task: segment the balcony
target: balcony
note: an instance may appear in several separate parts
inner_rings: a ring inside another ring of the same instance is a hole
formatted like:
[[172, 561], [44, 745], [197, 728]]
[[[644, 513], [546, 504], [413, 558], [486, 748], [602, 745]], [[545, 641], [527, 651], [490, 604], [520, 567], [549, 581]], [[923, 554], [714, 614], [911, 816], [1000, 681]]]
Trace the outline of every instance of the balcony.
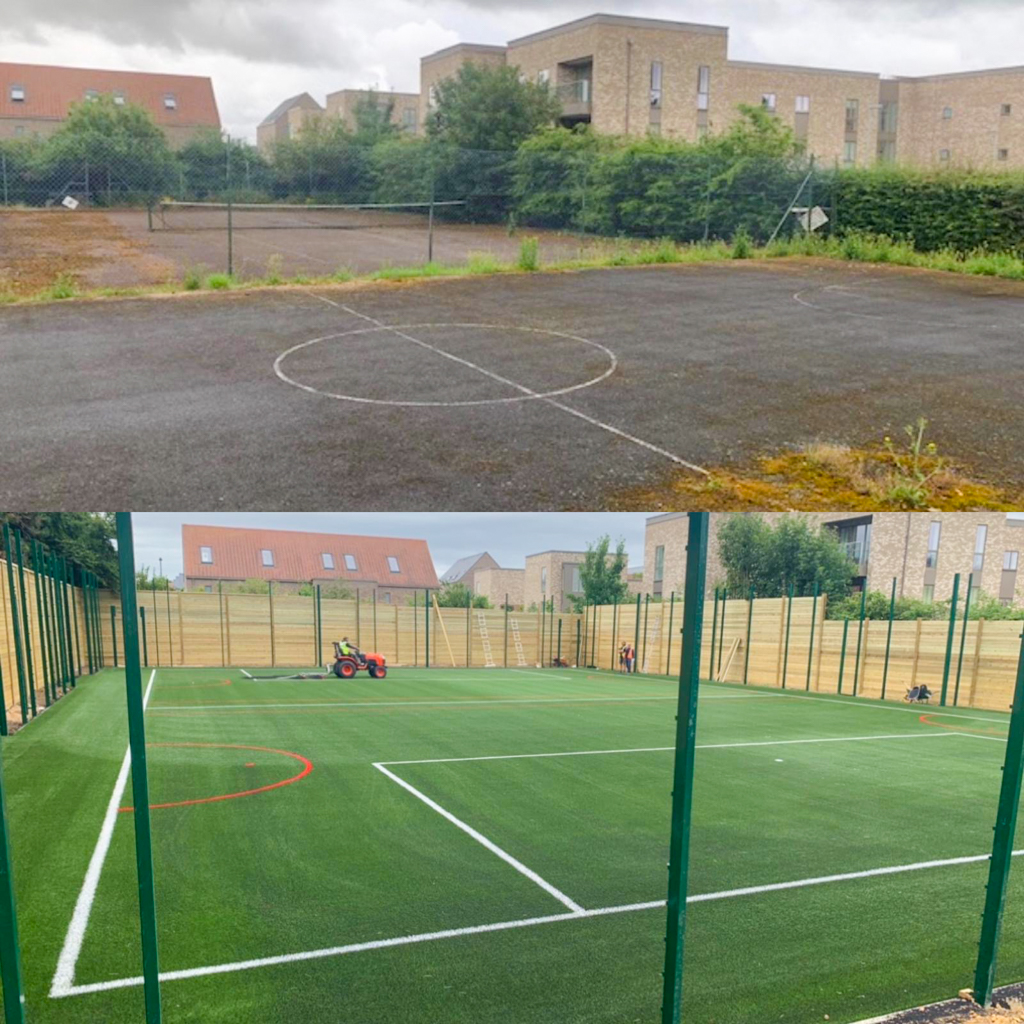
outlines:
[[591, 110], [591, 79], [581, 78], [573, 81], [563, 83], [558, 85], [555, 90], [556, 95], [562, 105], [563, 117], [574, 118], [589, 117]]

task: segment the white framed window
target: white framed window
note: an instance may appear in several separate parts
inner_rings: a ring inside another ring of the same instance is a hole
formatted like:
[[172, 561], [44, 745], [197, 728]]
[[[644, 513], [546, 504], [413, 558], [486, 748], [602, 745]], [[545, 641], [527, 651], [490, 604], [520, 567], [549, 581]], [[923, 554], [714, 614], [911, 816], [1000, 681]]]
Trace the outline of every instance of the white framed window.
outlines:
[[849, 135], [858, 132], [860, 103], [858, 99], [847, 99], [845, 109], [845, 130]]
[[541, 69], [537, 75], [537, 84], [542, 85], [547, 85], [550, 80], [550, 69]]
[[1004, 553], [1003, 571], [1017, 571], [1018, 567], [1019, 553], [1018, 551], [1008, 551]]
[[764, 110], [771, 112], [775, 112], [777, 108], [777, 94], [771, 93], [766, 93], [762, 95], [761, 105]]
[[335, 568], [334, 558], [332, 554], [324, 552], [321, 556], [323, 569], [332, 570]]
[[942, 116], [944, 120], [951, 120], [953, 117], [953, 108], [947, 105], [943, 110]]
[[987, 540], [987, 525], [978, 525], [976, 532], [976, 539], [974, 551], [973, 567], [973, 571], [977, 573], [983, 571], [984, 563], [985, 551]]
[[662, 582], [664, 578], [664, 568], [665, 546], [656, 546], [655, 552], [654, 569], [654, 574], [653, 578], [654, 582]]
[[392, 596], [390, 592], [385, 591], [381, 592], [381, 596], [383, 603], [391, 605], [392, 601]]
[[437, 91], [436, 86], [432, 84], [428, 89], [428, 106], [432, 108], [436, 106], [437, 102]]
[[168, 110], [177, 110], [177, 102], [176, 97], [173, 93], [164, 94], [163, 103], [164, 108]]
[[697, 97], [697, 107], [698, 111], [707, 111], [709, 108], [709, 95], [706, 93], [699, 93]]
[[26, 92], [23, 86], [14, 84], [10, 88], [10, 99], [14, 102], [24, 102], [26, 97]]
[[351, 554], [345, 554], [344, 557], [345, 566], [348, 571], [358, 571], [358, 566], [355, 556]]
[[708, 95], [710, 91], [710, 66], [700, 66], [698, 70], [698, 94]]
[[844, 163], [848, 166], [852, 166], [856, 164], [857, 158], [857, 143], [853, 141], [848, 141], [844, 143]]
[[204, 592], [207, 593], [212, 593], [212, 585], [205, 585], [204, 588]]
[[212, 547], [208, 546], [200, 546], [200, 558], [202, 564], [213, 564], [213, 558]]
[[403, 109], [402, 116], [402, 123], [404, 128], [408, 130], [415, 130], [417, 125], [417, 112], [415, 108], [408, 107]]
[[933, 603], [934, 599], [934, 585], [924, 585], [922, 591], [922, 599], [928, 603]]
[[579, 594], [583, 592], [580, 565], [573, 565], [571, 568], [571, 579], [570, 577], [571, 588], [570, 592], [574, 594]]
[[547, 568], [542, 566], [541, 571], [541, 589], [543, 594], [547, 594]]
[[84, 94], [85, 100], [94, 100], [98, 98], [99, 94], [98, 90], [92, 89], [87, 89]]
[[651, 64], [650, 77], [650, 104], [653, 109], [661, 106], [662, 98], [662, 88], [663, 66], [661, 61], [653, 61]]
[[797, 95], [795, 103], [795, 112], [799, 114], [805, 114], [810, 112], [810, 97], [806, 95]]
[[387, 556], [387, 560], [389, 569], [392, 573], [398, 573], [401, 571], [397, 557], [393, 556]]
[[266, 549], [261, 549], [261, 555], [262, 565], [265, 567], [273, 567], [275, 563], [272, 550]]
[[942, 524], [938, 521], [933, 521], [930, 525], [929, 531], [928, 548], [928, 552], [926, 558], [926, 568], [936, 568], [938, 559]]
[[119, 91], [115, 91], [113, 94], [113, 99], [115, 104], [120, 106], [124, 105], [126, 101], [125, 94]]

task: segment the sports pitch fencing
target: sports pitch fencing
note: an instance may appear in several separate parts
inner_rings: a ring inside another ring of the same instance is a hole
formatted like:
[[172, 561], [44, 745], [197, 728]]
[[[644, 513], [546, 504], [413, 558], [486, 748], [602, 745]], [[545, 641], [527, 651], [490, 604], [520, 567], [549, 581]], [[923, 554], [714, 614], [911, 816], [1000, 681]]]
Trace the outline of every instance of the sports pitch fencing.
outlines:
[[[670, 680], [584, 671], [395, 669], [386, 680], [255, 682], [237, 669], [161, 669], [144, 675], [153, 840], [165, 1020], [333, 1020], [386, 1021], [611, 1021], [657, 1019], [663, 956], [665, 872], [677, 694]], [[684, 1020], [849, 1021], [948, 996], [970, 983], [1008, 718], [992, 712], [923, 709], [707, 684], [701, 690], [694, 793]], [[16, 868], [29, 1010], [34, 1021], [124, 1022], [143, 1019], [130, 784], [126, 786], [123, 676], [108, 668], [6, 747], [5, 773], [21, 869]], [[1024, 932], [1012, 911], [1004, 928], [1000, 975], [1008, 982], [1024, 976]], [[1024, 900], [1024, 875], [1011, 875], [1010, 908]], [[89, 769], [52, 775], [54, 758]], [[56, 820], [64, 823], [60, 844], [51, 842]]]

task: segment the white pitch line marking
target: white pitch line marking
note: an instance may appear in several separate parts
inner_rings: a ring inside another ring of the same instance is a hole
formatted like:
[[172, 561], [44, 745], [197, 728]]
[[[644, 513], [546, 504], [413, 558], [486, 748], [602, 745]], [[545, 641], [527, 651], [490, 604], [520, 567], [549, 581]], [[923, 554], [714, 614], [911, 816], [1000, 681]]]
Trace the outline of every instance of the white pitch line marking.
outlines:
[[671, 452], [556, 400], [492, 372], [480, 366], [396, 329], [390, 328], [382, 322], [323, 296], [309, 293], [323, 302], [375, 325], [393, 331], [396, 335], [446, 358], [471, 368], [494, 380], [516, 389], [522, 393], [638, 446], [666, 458], [674, 463], [706, 477], [711, 477], [706, 469], [690, 462]]
[[[343, 955], [366, 951], [474, 935], [660, 908], [666, 907], [665, 899], [647, 902], [616, 906], [411, 935], [188, 969], [160, 973], [160, 981], [179, 980]], [[706, 902], [896, 874], [984, 862], [990, 860], [990, 854], [929, 861], [722, 891], [688, 896], [687, 903]], [[136, 987], [144, 984], [141, 976], [76, 986], [56, 996], [81, 995], [127, 987]], [[1013, 856], [1024, 856], [1024, 850], [1015, 850]]]
[[[98, 839], [89, 863], [58, 960], [50, 991], [51, 998], [67, 994], [74, 986], [74, 972], [80, 954], [103, 867], [111, 842], [123, 794], [126, 788], [131, 761], [130, 744], [125, 753], [102, 823]], [[157, 670], [153, 668], [143, 699], [143, 711], [146, 708]]]
[[389, 770], [382, 763], [374, 763], [374, 767], [425, 804], [533, 882], [575, 913], [583, 912], [583, 908], [569, 897], [507, 852], [407, 782]]
[[597, 697], [481, 699], [434, 701], [385, 701], [301, 703], [297, 702], [274, 704], [267, 703], [232, 705], [219, 705], [215, 704], [191, 706], [159, 705], [150, 708], [151, 712], [188, 710], [225, 711], [261, 708], [344, 707], [400, 707], [463, 705], [533, 704], [554, 703], [601, 703], [677, 701], [677, 696], [651, 697]]
[[781, 691], [765, 695], [785, 698], [837, 704], [864, 709], [892, 711], [935, 717], [942, 717], [985, 722], [992, 724], [1005, 725], [1009, 718], [1005, 720], [947, 712], [928, 710], [931, 706], [927, 705], [919, 705], [915, 708], [872, 703], [868, 703], [866, 699], [835, 697]]
[[[697, 744], [695, 750], [744, 748], [841, 742], [857, 742], [878, 740], [929, 739], [967, 735], [954, 731], [941, 732], [921, 732], [910, 734], [812, 738], [709, 744]], [[379, 762], [378, 765], [403, 765], [522, 759], [624, 754], [630, 753], [674, 751], [674, 746], [638, 748], [502, 755]]]

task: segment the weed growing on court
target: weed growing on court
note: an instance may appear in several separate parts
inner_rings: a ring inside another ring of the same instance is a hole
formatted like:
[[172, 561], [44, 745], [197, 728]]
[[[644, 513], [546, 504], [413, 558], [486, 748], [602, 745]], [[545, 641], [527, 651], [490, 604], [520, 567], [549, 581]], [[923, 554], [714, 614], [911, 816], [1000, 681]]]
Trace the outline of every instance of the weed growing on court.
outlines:
[[884, 447], [893, 460], [888, 491], [889, 500], [893, 503], [910, 509], [927, 507], [931, 494], [930, 483], [946, 470], [946, 462], [938, 456], [938, 449], [934, 442], [924, 443], [924, 435], [929, 422], [923, 415], [913, 424], [908, 425], [903, 429], [908, 439], [905, 450], [898, 450], [890, 436], [884, 438]]
[[329, 279], [336, 283], [345, 283], [354, 279], [356, 275], [349, 267], [343, 266], [336, 269]]
[[69, 299], [75, 297], [77, 293], [77, 288], [75, 280], [73, 276], [67, 273], [61, 273], [57, 277], [54, 282], [48, 290], [48, 297], [55, 300], [60, 300]]
[[537, 237], [528, 237], [521, 240], [520, 250], [517, 265], [520, 270], [529, 271], [535, 271], [539, 269], [539, 243]]
[[485, 275], [499, 273], [504, 267], [491, 252], [485, 251], [469, 252], [466, 265], [469, 274], [481, 274]]
[[194, 291], [202, 288], [204, 281], [203, 271], [199, 268], [195, 267], [190, 267], [186, 269], [183, 279], [183, 286], [186, 291]]
[[218, 273], [208, 275], [205, 284], [206, 288], [212, 290], [225, 290], [231, 288], [234, 280], [230, 275]]
[[267, 273], [264, 279], [266, 284], [273, 285], [277, 285], [282, 283], [283, 279], [283, 258], [281, 254], [271, 254], [267, 260]]
[[742, 228], [735, 236], [733, 240], [732, 253], [732, 259], [751, 259], [754, 250], [752, 242], [748, 232]]

